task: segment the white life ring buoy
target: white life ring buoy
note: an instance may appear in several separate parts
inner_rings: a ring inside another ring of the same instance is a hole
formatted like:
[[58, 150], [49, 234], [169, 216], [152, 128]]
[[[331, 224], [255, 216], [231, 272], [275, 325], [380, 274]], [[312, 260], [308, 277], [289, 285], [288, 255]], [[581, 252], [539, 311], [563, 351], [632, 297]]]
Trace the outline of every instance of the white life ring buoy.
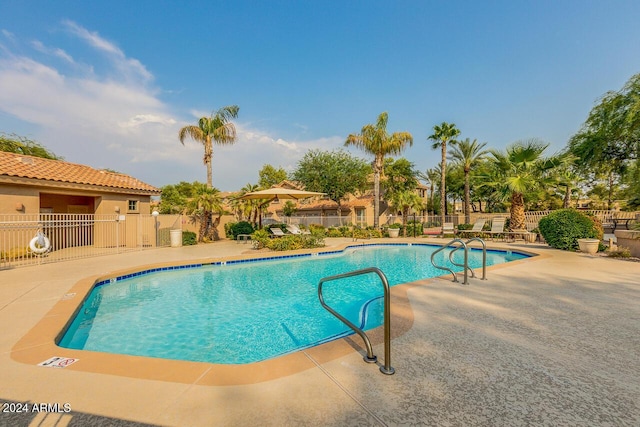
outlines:
[[50, 241], [44, 234], [40, 234], [31, 239], [29, 246], [31, 251], [37, 254], [42, 254], [48, 252], [51, 246]]

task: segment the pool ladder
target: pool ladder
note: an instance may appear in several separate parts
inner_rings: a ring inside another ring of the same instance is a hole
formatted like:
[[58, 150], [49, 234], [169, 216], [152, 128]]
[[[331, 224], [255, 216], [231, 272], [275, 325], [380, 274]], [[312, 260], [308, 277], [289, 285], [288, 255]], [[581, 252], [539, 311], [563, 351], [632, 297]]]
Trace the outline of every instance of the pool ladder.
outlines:
[[388, 280], [382, 271], [375, 267], [371, 267], [363, 269], [326, 277], [320, 280], [318, 286], [318, 295], [321, 305], [327, 310], [357, 333], [364, 340], [367, 354], [363, 359], [368, 363], [377, 363], [377, 358], [373, 353], [371, 342], [365, 332], [325, 303], [322, 293], [323, 284], [327, 282], [372, 273], [376, 273], [379, 277], [382, 283], [384, 290], [384, 336], [385, 358], [384, 366], [379, 367], [382, 374], [391, 375], [395, 373], [395, 369], [391, 367], [390, 344], [390, 290]]
[[[476, 237], [467, 240], [466, 242], [459, 238], [454, 239], [449, 242], [448, 243], [432, 253], [431, 258], [431, 262], [434, 267], [450, 272], [453, 276], [453, 281], [458, 282], [457, 274], [449, 268], [444, 266], [440, 266], [436, 264], [434, 259], [435, 255], [449, 247], [455, 243], [460, 243], [460, 246], [455, 247], [449, 254], [449, 261], [454, 265], [463, 268], [464, 276], [463, 285], [468, 285], [468, 271], [471, 271], [471, 277], [475, 279], [475, 272], [468, 264], [468, 244], [474, 241], [477, 241], [481, 243], [483, 248], [482, 273], [482, 280], [486, 280], [486, 243], [481, 239]], [[453, 253], [462, 248], [464, 248], [464, 261], [462, 265], [453, 261]]]

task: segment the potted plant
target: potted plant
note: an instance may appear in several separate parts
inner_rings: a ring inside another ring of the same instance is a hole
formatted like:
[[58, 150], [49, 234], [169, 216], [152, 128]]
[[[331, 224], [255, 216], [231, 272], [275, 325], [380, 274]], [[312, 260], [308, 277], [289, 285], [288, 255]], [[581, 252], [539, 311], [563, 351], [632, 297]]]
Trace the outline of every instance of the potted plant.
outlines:
[[394, 224], [389, 225], [388, 232], [390, 238], [395, 238], [399, 237], [399, 233], [401, 228], [402, 228], [402, 225], [398, 223], [394, 223]]
[[581, 252], [587, 253], [592, 255], [597, 253], [599, 247], [600, 241], [599, 239], [587, 238], [583, 238], [581, 239], [577, 239], [578, 245]]

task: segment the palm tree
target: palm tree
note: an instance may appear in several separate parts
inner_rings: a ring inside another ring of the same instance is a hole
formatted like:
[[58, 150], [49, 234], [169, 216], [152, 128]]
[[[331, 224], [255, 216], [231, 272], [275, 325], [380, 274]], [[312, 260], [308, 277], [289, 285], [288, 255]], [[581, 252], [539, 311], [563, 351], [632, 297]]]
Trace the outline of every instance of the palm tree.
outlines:
[[446, 186], [445, 182], [446, 174], [446, 151], [447, 143], [455, 144], [455, 138], [460, 134], [460, 130], [456, 128], [455, 124], [451, 124], [444, 122], [440, 125], [434, 126], [434, 133], [427, 138], [433, 141], [432, 148], [433, 149], [441, 148], [441, 184], [440, 188], [441, 196], [441, 224], [445, 224], [446, 202]]
[[482, 149], [488, 144], [486, 143], [478, 143], [475, 138], [472, 142], [468, 137], [454, 145], [451, 154], [451, 159], [457, 162], [464, 171], [464, 201], [465, 223], [470, 224], [470, 175], [471, 169], [478, 165], [484, 158], [488, 151]]
[[418, 177], [429, 184], [429, 190], [430, 194], [429, 198], [431, 207], [434, 215], [435, 215], [434, 196], [435, 189], [437, 180], [439, 180], [441, 174], [440, 175], [439, 165], [438, 167], [427, 169], [426, 173], [420, 172]]
[[180, 142], [184, 145], [185, 138], [189, 137], [194, 140], [203, 144], [204, 148], [204, 154], [203, 161], [207, 168], [207, 184], [208, 188], [212, 188], [212, 172], [211, 161], [213, 153], [213, 141], [220, 145], [233, 144], [236, 139], [236, 128], [230, 120], [236, 118], [239, 110], [239, 106], [234, 105], [224, 107], [212, 113], [210, 117], [203, 117], [199, 119], [197, 126], [191, 124], [180, 129], [179, 134]]
[[[213, 240], [219, 240], [219, 235], [217, 230], [221, 217], [224, 213], [222, 202], [218, 189], [214, 188], [210, 188], [201, 183], [195, 190], [195, 197], [188, 202], [187, 209], [187, 214], [190, 215], [193, 222], [199, 224], [199, 230], [198, 241]], [[217, 217], [214, 221], [213, 213], [218, 213]]]
[[543, 152], [550, 145], [536, 140], [528, 140], [526, 141], [519, 141], [507, 147], [505, 153], [494, 150], [490, 151], [493, 157], [492, 161], [494, 165], [493, 175], [487, 183], [501, 199], [510, 201], [510, 230], [525, 229], [525, 194], [555, 183], [555, 179], [547, 172], [558, 165], [557, 158], [543, 158]]
[[399, 155], [407, 145], [411, 146], [413, 143], [413, 138], [411, 134], [407, 132], [396, 132], [390, 135], [386, 129], [388, 120], [388, 116], [387, 112], [383, 112], [379, 116], [376, 124], [368, 124], [362, 127], [360, 134], [350, 134], [345, 142], [345, 146], [353, 145], [374, 156], [374, 160], [372, 164], [374, 175], [374, 228], [379, 229], [380, 201], [380, 178], [383, 168], [385, 155]]
[[422, 198], [414, 191], [407, 190], [403, 191], [392, 193], [390, 202], [393, 207], [401, 211], [402, 213], [403, 234], [406, 238], [407, 229], [406, 225], [408, 214], [410, 209], [417, 211], [424, 209], [424, 204]]

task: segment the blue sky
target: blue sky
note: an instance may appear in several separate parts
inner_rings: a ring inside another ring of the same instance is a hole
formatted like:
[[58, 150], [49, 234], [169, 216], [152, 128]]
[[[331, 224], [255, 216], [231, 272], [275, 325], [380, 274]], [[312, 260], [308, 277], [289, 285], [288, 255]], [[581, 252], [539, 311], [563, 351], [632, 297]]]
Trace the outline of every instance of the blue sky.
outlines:
[[50, 1], [4, 0], [0, 2], [0, 131], [33, 138], [69, 161], [124, 172], [155, 186], [206, 179], [202, 146], [188, 140], [183, 147], [177, 138], [178, 129], [223, 106], [239, 104], [238, 143], [228, 147], [214, 147], [213, 185], [224, 191], [236, 190], [248, 183], [257, 183], [259, 170], [265, 163], [291, 170], [308, 149], [339, 149], [349, 133], [355, 133], [385, 110], [389, 113], [388, 130], [412, 132], [414, 143], [403, 155], [423, 171], [438, 164], [440, 151], [432, 150], [427, 139], [436, 123], [455, 122], [463, 138], [477, 139], [498, 150], [520, 139], [538, 138], [551, 144], [547, 154], [560, 150], [578, 129], [597, 100], [607, 91], [620, 89], [629, 78], [640, 71], [640, 1], [312, 1]]

